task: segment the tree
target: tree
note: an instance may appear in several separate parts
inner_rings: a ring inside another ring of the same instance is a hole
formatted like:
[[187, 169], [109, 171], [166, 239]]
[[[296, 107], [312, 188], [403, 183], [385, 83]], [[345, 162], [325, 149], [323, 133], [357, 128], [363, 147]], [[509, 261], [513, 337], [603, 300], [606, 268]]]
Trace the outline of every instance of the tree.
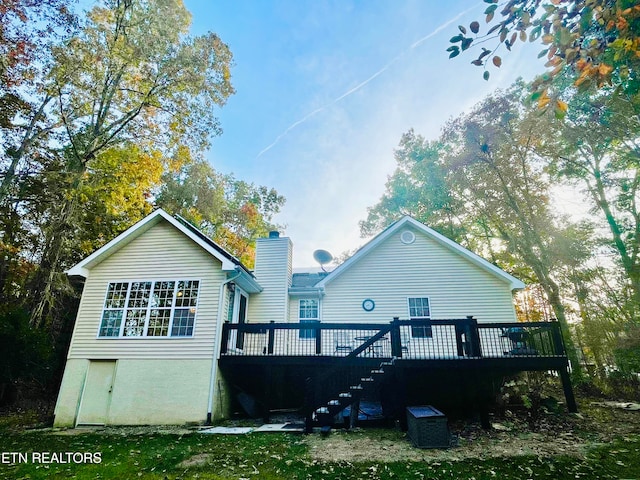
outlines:
[[[0, 136], [2, 140], [0, 144], [0, 198], [4, 198], [11, 186], [11, 179], [15, 179], [18, 158], [22, 156], [27, 145], [31, 147], [33, 160], [46, 155], [37, 140], [46, 137], [47, 131], [40, 131], [44, 111], [39, 108], [44, 82], [44, 74], [51, 64], [51, 47], [73, 31], [77, 24], [75, 16], [67, 9], [69, 0], [6, 0], [0, 6]], [[18, 231], [13, 224], [9, 226], [7, 235], [6, 224], [0, 230], [4, 232], [2, 243], [12, 250], [14, 233]], [[0, 216], [15, 217], [15, 205], [7, 205], [7, 202], [0, 202]], [[33, 171], [34, 162], [30, 161], [25, 166], [25, 173]], [[0, 260], [0, 272], [5, 270], [5, 262]], [[18, 190], [14, 189], [13, 193], [17, 196]], [[27, 141], [21, 142], [26, 135]]]
[[206, 161], [197, 161], [183, 166], [178, 172], [165, 174], [163, 184], [156, 198], [157, 205], [173, 214], [178, 214], [195, 225], [249, 266], [253, 266], [255, 251], [255, 240], [260, 237], [266, 237], [269, 231], [277, 229], [277, 225], [271, 223], [274, 216], [284, 203], [284, 198], [273, 189], [262, 186], [257, 186], [236, 179], [231, 175], [218, 174]]
[[[537, 86], [543, 89], [561, 72], [567, 67], [572, 70], [576, 86], [585, 87], [590, 85], [601, 86], [608, 84], [621, 87], [627, 95], [636, 96], [640, 91], [640, 7], [635, 0], [552, 0], [548, 3], [541, 0], [509, 0], [499, 7], [498, 0], [483, 0], [490, 5], [485, 10], [485, 21], [490, 27], [486, 33], [480, 34], [480, 22], [474, 20], [469, 26], [469, 34], [464, 26], [459, 27], [460, 33], [451, 38], [450, 57], [454, 57], [476, 44], [494, 42], [493, 49], [484, 48], [472, 63], [483, 68], [485, 80], [489, 78], [488, 62], [499, 68], [503, 61], [497, 54], [498, 49], [503, 46], [509, 51], [517, 41], [540, 41], [546, 47], [540, 52], [540, 56], [546, 56], [548, 71], [537, 80]], [[562, 113], [566, 106], [561, 100], [556, 102], [557, 113]], [[541, 103], [549, 102], [549, 98], [538, 92]]]
[[[433, 163], [439, 164], [443, 175], [436, 185], [442, 184], [441, 190], [447, 192], [444, 197], [433, 189], [433, 184], [421, 182], [420, 177], [414, 178], [413, 171], [407, 175], [400, 169], [388, 183], [388, 187], [394, 188], [397, 173], [408, 176], [401, 184], [415, 186], [410, 202], [404, 204], [405, 208], [422, 220], [452, 217], [457, 220], [451, 224], [462, 229], [463, 235], [456, 239], [517, 276], [539, 283], [561, 326], [567, 341], [567, 349], [575, 369], [579, 370], [577, 354], [571, 340], [566, 310], [563, 300], [564, 292], [560, 281], [561, 271], [575, 268], [589, 255], [577, 234], [582, 228], [554, 215], [551, 207], [548, 179], [544, 171], [545, 161], [535, 152], [542, 139], [539, 133], [545, 127], [538, 117], [527, 116], [522, 101], [525, 96], [525, 86], [520, 83], [507, 92], [488, 97], [470, 112], [448, 122], [438, 142], [441, 146], [439, 159], [432, 159]], [[386, 193], [383, 201], [371, 210], [384, 209], [397, 195], [392, 189]], [[431, 200], [435, 197], [449, 199], [439, 206]], [[410, 158], [420, 152], [422, 145], [418, 143], [417, 151], [402, 156]], [[401, 203], [406, 198], [402, 190], [398, 196]], [[447, 227], [440, 231], [447, 235]], [[418, 171], [422, 168], [416, 163]]]
[[601, 89], [595, 93], [576, 92], [568, 99], [570, 107], [567, 116], [550, 131], [545, 142], [545, 152], [551, 161], [550, 170], [557, 178], [571, 182], [583, 190], [593, 207], [594, 212], [600, 216], [608, 233], [606, 245], [614, 253], [626, 279], [623, 288], [629, 292], [626, 317], [639, 321], [640, 311], [640, 208], [638, 204], [640, 193], [640, 145], [639, 141], [640, 121], [632, 104], [621, 93], [607, 89]]
[[453, 198], [446, 182], [446, 167], [441, 160], [447, 148], [440, 142], [429, 142], [411, 129], [401, 137], [399, 148], [393, 153], [398, 166], [393, 175], [388, 178], [385, 192], [377, 205], [368, 209], [368, 218], [360, 223], [360, 228], [363, 235], [371, 235], [384, 228], [402, 215], [410, 215], [455, 240], [460, 241], [465, 232], [459, 216], [462, 205]]
[[0, 6], [0, 92], [5, 93], [13, 87], [20, 84], [30, 77], [35, 62], [43, 62], [41, 56], [44, 52], [46, 43], [56, 36], [56, 30], [68, 31], [75, 23], [74, 17], [68, 9], [69, 0], [5, 0]]
[[[0, 203], [10, 201], [9, 193], [18, 191], [21, 180], [20, 170], [27, 167], [32, 146], [47, 135], [55, 134], [69, 191], [80, 191], [91, 162], [102, 152], [125, 142], [142, 144], [147, 150], [160, 149], [168, 157], [182, 145], [199, 152], [207, 145], [210, 137], [221, 132], [213, 108], [222, 105], [233, 91], [230, 81], [231, 52], [213, 32], [193, 39], [186, 37], [191, 18], [180, 0], [146, 1], [105, 0], [103, 4], [94, 7], [79, 32], [53, 51], [53, 62], [38, 110], [26, 124], [19, 144], [12, 148], [13, 154], [0, 190]], [[72, 193], [66, 196], [47, 232], [46, 249], [41, 257], [38, 275], [32, 285], [37, 304], [32, 313], [32, 324], [40, 325], [50, 301], [51, 284], [60, 264], [63, 240], [76, 222], [77, 196]]]

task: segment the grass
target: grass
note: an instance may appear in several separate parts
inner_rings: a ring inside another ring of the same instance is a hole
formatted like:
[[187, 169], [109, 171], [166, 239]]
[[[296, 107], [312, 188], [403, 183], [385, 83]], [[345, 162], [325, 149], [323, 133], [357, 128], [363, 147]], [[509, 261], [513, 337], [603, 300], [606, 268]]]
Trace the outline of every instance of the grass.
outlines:
[[[66, 478], [89, 479], [171, 479], [188, 478], [211, 479], [303, 479], [311, 478], [342, 479], [517, 479], [640, 479], [640, 435], [628, 435], [608, 444], [602, 444], [590, 450], [584, 458], [565, 456], [542, 458], [535, 456], [520, 456], [452, 461], [412, 462], [321, 462], [312, 459], [302, 435], [254, 433], [236, 436], [205, 435], [196, 433], [182, 435], [168, 434], [131, 434], [124, 428], [121, 433], [87, 433], [76, 435], [54, 435], [46, 431], [16, 431], [5, 424], [0, 429], [0, 452], [21, 452], [29, 454], [29, 462], [12, 465], [0, 464], [0, 478], [15, 479]], [[98, 464], [40, 464], [31, 462], [30, 452], [100, 452], [102, 461]], [[389, 435], [372, 429], [356, 435]]]

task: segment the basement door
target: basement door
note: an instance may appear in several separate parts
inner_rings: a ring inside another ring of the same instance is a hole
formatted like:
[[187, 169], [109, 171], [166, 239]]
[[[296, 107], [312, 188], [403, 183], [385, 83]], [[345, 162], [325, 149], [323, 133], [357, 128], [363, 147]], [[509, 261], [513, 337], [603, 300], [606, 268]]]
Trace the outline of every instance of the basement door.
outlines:
[[89, 367], [82, 396], [80, 403], [80, 409], [76, 425], [105, 425], [110, 404], [114, 378], [116, 361], [90, 361]]

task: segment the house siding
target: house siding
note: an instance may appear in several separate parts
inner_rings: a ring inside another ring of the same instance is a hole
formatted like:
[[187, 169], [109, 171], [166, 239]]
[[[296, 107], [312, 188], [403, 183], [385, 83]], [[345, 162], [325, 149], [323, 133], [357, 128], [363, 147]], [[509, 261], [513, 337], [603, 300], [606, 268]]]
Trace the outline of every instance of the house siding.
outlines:
[[54, 427], [71, 427], [75, 425], [81, 393], [83, 389], [86, 375], [89, 364], [89, 360], [83, 359], [69, 359], [66, 363], [64, 373], [57, 400], [56, 406], [54, 412]]
[[267, 322], [272, 321], [281, 322], [288, 317], [288, 289], [291, 285], [292, 271], [292, 245], [289, 238], [283, 237], [281, 238], [265, 238], [257, 240], [256, 249], [256, 263], [254, 272], [256, 279], [263, 289], [261, 293], [251, 296], [249, 300], [247, 322]]
[[190, 422], [203, 423], [206, 419], [211, 362], [203, 360], [154, 360], [127, 359], [118, 361], [113, 390], [113, 395], [108, 416], [108, 424], [115, 425], [182, 424]]
[[[182, 424], [192, 422], [201, 423], [206, 420], [207, 412], [208, 391], [211, 362], [207, 360], [161, 359], [122, 359], [117, 361], [111, 390], [109, 394], [109, 406], [106, 412], [105, 423], [109, 425]], [[90, 364], [90, 360], [70, 359], [67, 364], [56, 407], [54, 427], [71, 427], [75, 425], [82, 406], [81, 399], [87, 373]], [[217, 417], [223, 416], [218, 410]]]
[[[214, 351], [216, 322], [220, 287], [225, 278], [220, 262], [193, 242], [171, 225], [164, 221], [159, 223], [93, 268], [86, 280], [68, 355], [69, 359], [177, 358], [188, 359], [211, 359]], [[151, 337], [121, 338], [97, 338], [108, 284], [117, 281], [164, 280], [188, 279], [200, 281], [196, 316], [193, 336], [188, 338], [155, 338]]]
[[[505, 281], [490, 273], [416, 229], [408, 227], [393, 234], [335, 279], [325, 286], [326, 295], [322, 298], [322, 322], [389, 322], [395, 317], [408, 318], [407, 297], [429, 297], [432, 319], [453, 319], [473, 316], [480, 322], [512, 322], [516, 320], [510, 285]], [[400, 235], [405, 230], [411, 230], [416, 236], [414, 243], [405, 244], [400, 241]], [[375, 300], [375, 309], [369, 313], [363, 310], [362, 301], [368, 298]], [[292, 298], [291, 306], [297, 302]]]

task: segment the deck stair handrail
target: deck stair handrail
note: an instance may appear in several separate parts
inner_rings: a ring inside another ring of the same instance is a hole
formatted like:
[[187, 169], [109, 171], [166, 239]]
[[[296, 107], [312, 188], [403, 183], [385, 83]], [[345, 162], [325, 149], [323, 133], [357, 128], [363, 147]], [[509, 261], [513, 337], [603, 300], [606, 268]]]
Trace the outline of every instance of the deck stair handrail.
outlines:
[[[334, 417], [348, 407], [355, 408], [363, 395], [379, 385], [381, 379], [393, 369], [393, 361], [382, 361], [379, 366], [375, 367], [365, 376], [353, 378], [349, 381], [342, 384], [342, 388], [334, 388], [331, 395], [321, 389], [323, 384], [317, 379], [307, 378], [304, 413], [306, 421], [306, 432], [311, 433], [314, 423], [325, 429], [331, 428]], [[318, 401], [319, 395], [323, 395], [323, 399]]]
[[386, 325], [380, 325], [379, 331], [349, 353], [333, 366], [315, 378], [306, 378], [306, 386], [304, 412], [308, 431], [310, 430], [314, 414], [321, 425], [325, 426], [332, 423], [333, 416], [359, 400], [366, 387], [370, 386], [384, 371], [384, 367], [392, 363], [384, 361], [370, 373], [376, 376], [366, 377], [361, 377], [359, 382], [356, 378], [347, 378], [330, 389], [326, 388], [329, 379], [337, 376], [349, 361], [369, 349], [391, 331], [393, 326], [393, 322]]

